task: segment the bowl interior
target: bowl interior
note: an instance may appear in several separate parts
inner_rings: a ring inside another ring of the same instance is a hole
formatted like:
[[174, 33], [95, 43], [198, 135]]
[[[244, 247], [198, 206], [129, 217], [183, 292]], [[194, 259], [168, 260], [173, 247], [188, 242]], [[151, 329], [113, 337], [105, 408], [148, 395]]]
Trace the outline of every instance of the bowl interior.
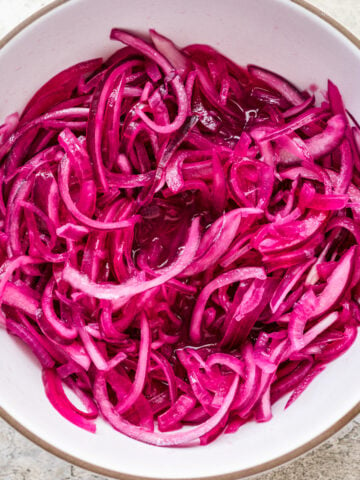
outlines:
[[[273, 69], [304, 88], [314, 83], [323, 88], [329, 77], [339, 86], [348, 107], [354, 115], [360, 118], [360, 90], [357, 85], [360, 74], [360, 51], [348, 40], [328, 24], [304, 9], [286, 0], [229, 0], [221, 2], [197, 0], [188, 3], [181, 0], [130, 0], [73, 0], [57, 8], [34, 22], [8, 43], [0, 52], [1, 77], [0, 86], [2, 100], [0, 104], [0, 118], [13, 111], [21, 109], [33, 91], [52, 75], [73, 63], [96, 56], [106, 56], [120, 46], [108, 40], [109, 30], [115, 26], [145, 33], [150, 26], [169, 36], [181, 46], [191, 43], [208, 43], [241, 64], [254, 63]], [[325, 370], [291, 408], [284, 411], [285, 400], [275, 405], [273, 421], [265, 424], [250, 423], [241, 428], [237, 434], [224, 436], [206, 447], [176, 448], [160, 448], [141, 444], [116, 432], [99, 420], [97, 434], [93, 435], [73, 426], [58, 415], [45, 398], [38, 364], [19, 342], [0, 331], [0, 406], [19, 423], [42, 439], [65, 453], [101, 468], [131, 475], [160, 478], [189, 478], [222, 475], [259, 466], [304, 445], [333, 425], [360, 401], [360, 384], [357, 379], [360, 356], [359, 341], [343, 356]]]

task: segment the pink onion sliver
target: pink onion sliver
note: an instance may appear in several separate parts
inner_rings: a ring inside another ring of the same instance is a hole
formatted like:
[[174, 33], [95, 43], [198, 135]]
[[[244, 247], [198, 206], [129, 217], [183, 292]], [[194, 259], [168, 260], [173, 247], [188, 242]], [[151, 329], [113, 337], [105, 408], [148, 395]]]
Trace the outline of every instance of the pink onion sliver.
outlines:
[[151, 332], [150, 333], [149, 323], [146, 317], [145, 313], [142, 313], [140, 319], [141, 336], [139, 348], [138, 363], [134, 381], [130, 390], [124, 400], [116, 406], [116, 411], [120, 414], [127, 411], [139, 397], [144, 387], [150, 356]]

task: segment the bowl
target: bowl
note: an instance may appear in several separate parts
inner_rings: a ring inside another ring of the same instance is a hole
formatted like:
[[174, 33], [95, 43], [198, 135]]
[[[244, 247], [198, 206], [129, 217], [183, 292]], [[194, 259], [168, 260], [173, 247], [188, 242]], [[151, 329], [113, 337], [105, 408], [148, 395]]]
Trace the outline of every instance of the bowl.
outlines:
[[[241, 64], [255, 63], [278, 72], [304, 88], [314, 83], [322, 88], [329, 77], [340, 87], [346, 103], [356, 117], [360, 119], [360, 57], [359, 42], [337, 25], [323, 19], [302, 2], [291, 2], [287, 0], [231, 0], [221, 1], [195, 0], [191, 2], [159, 0], [74, 0], [70, 2], [62, 0], [54, 3], [24, 23], [3, 41], [0, 53], [1, 91], [0, 118], [13, 111], [21, 110], [33, 91], [51, 76], [69, 65], [87, 58], [108, 55], [119, 47], [108, 39], [111, 27], [116, 26], [144, 33], [150, 26], [169, 36], [180, 46], [192, 43], [208, 43]], [[0, 414], [12, 425], [29, 438], [51, 452], [71, 462], [100, 473], [121, 478], [142, 477], [164, 479], [214, 478], [233, 479], [260, 472], [290, 460], [305, 452], [335, 432], [360, 411], [360, 384], [358, 380], [358, 370], [360, 363], [360, 340], [356, 342], [346, 354], [328, 366], [291, 408], [284, 410], [286, 399], [274, 405], [274, 418], [266, 424], [248, 423], [233, 435], [225, 435], [206, 447], [168, 448], [154, 447], [137, 442], [118, 433], [102, 421], [98, 421], [98, 432], [93, 435], [69, 423], [56, 412], [45, 397], [38, 364], [18, 341], [0, 331]]]

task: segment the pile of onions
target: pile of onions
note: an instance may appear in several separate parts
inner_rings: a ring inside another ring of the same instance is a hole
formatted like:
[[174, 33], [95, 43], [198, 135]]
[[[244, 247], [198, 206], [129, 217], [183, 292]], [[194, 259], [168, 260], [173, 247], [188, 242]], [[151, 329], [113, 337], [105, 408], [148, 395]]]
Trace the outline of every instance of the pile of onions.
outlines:
[[[345, 109], [338, 88], [330, 81], [321, 101], [276, 74], [256, 66], [240, 67], [207, 45], [192, 45], [180, 50], [171, 41], [151, 29], [149, 42], [115, 28], [110, 37], [127, 45], [105, 60], [95, 59], [72, 66], [53, 77], [34, 94], [21, 115], [9, 115], [0, 129], [1, 188], [0, 201], [0, 321], [9, 333], [23, 339], [42, 365], [45, 391], [52, 405], [69, 421], [94, 433], [98, 414], [124, 435], [155, 445], [207, 444], [223, 432], [232, 433], [248, 420], [269, 421], [273, 403], [290, 392], [288, 407], [323, 368], [353, 345], [359, 323], [360, 268], [358, 247], [360, 240], [360, 127]], [[83, 409], [71, 401], [66, 392], [70, 388], [83, 404]]]

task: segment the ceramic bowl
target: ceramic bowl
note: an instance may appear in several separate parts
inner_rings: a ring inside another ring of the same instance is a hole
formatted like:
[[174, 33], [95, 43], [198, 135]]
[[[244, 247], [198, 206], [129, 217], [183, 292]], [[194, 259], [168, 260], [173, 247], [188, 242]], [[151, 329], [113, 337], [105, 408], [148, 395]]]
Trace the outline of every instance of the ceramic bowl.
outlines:
[[[352, 113], [360, 120], [360, 45], [309, 9], [288, 0], [191, 0], [73, 0], [55, 2], [50, 8], [26, 22], [6, 39], [0, 52], [0, 118], [13, 111], [21, 109], [34, 90], [51, 76], [69, 65], [87, 58], [107, 55], [120, 46], [107, 38], [113, 26], [145, 33], [150, 26], [169, 36], [180, 46], [192, 43], [208, 43], [241, 64], [254, 63], [273, 69], [304, 88], [314, 83], [322, 88], [329, 77], [339, 86]], [[2, 416], [31, 439], [52, 452], [72, 462], [101, 473], [120, 477], [131, 476], [165, 479], [216, 478], [238, 478], [262, 471], [285, 462], [306, 451], [336, 431], [359, 411], [360, 389], [358, 374], [360, 363], [360, 345], [359, 341], [343, 356], [328, 367], [290, 408], [284, 411], [285, 400], [274, 405], [274, 418], [266, 424], [249, 423], [233, 435], [225, 435], [206, 447], [176, 448], [159, 448], [139, 443], [118, 433], [102, 421], [98, 421], [98, 432], [94, 435], [80, 429], [65, 420], [54, 410], [45, 397], [38, 364], [21, 344], [1, 330], [0, 335], [0, 403]]]

